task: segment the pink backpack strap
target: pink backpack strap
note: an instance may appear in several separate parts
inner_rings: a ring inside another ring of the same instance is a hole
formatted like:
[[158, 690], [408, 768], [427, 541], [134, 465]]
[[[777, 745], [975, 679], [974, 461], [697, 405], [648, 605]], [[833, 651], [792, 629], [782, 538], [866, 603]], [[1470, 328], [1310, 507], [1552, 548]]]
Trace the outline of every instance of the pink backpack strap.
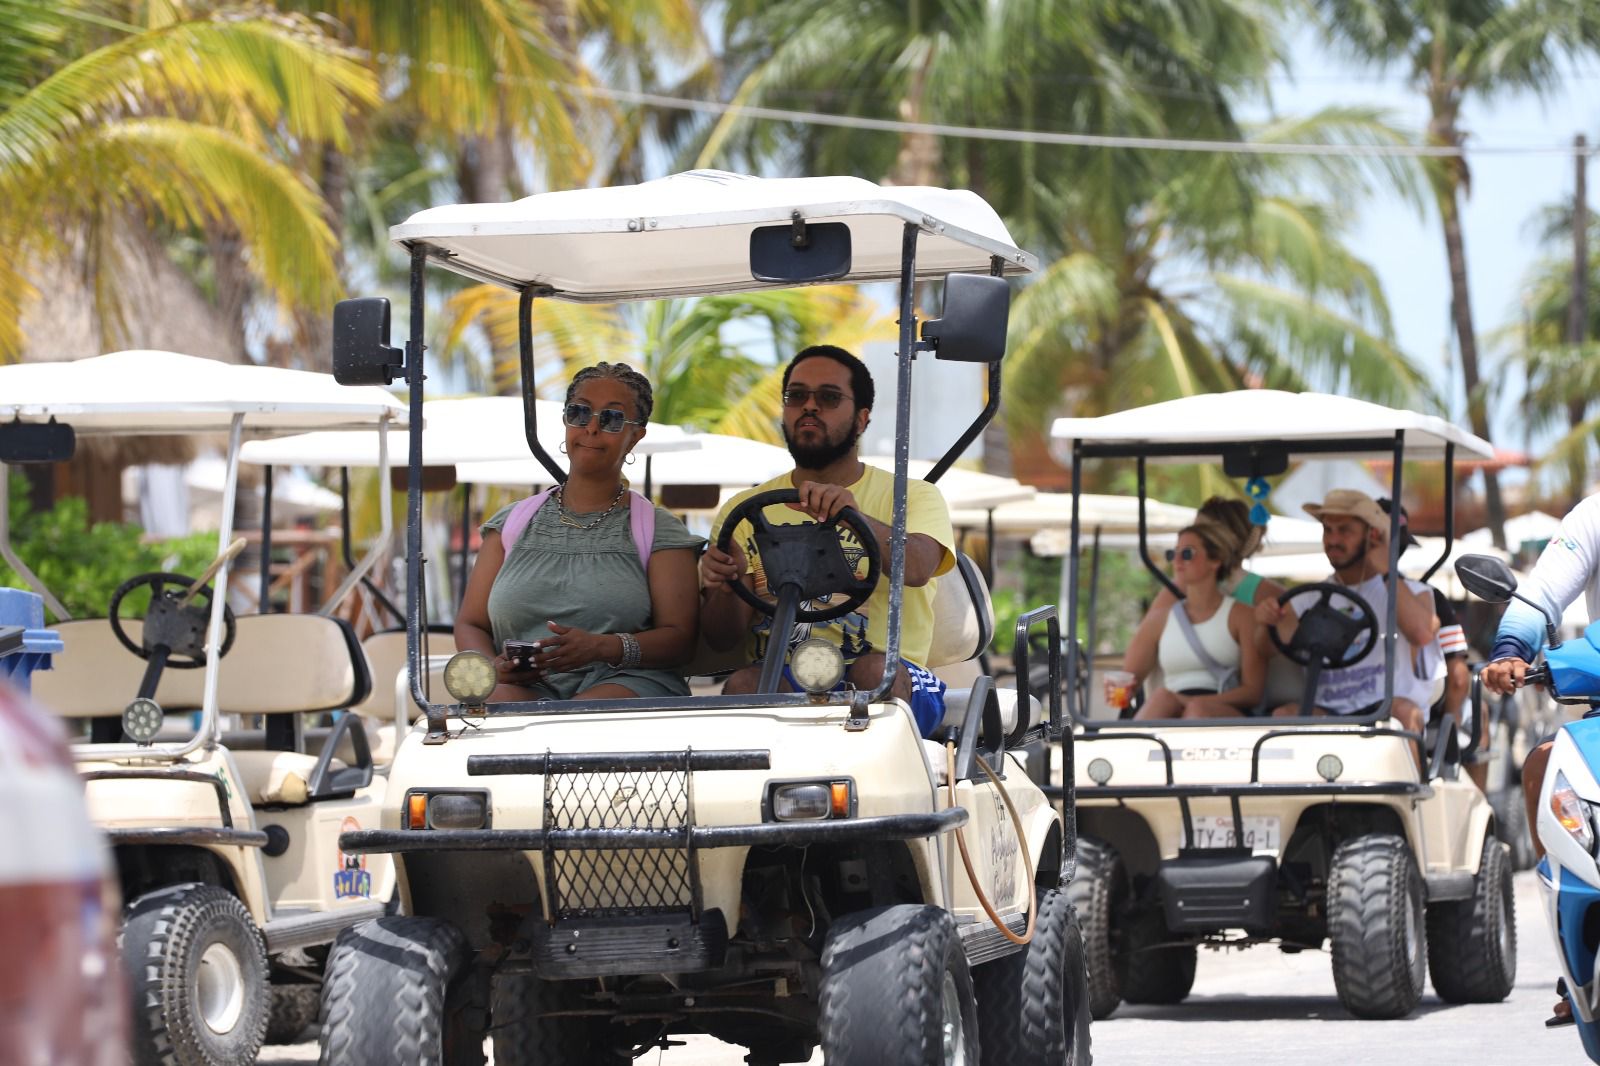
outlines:
[[[654, 505], [639, 493], [630, 491], [630, 528], [643, 570], [647, 570], [653, 547], [656, 515]], [[509, 554], [534, 516], [550, 496], [553, 490], [546, 490], [518, 502], [512, 508], [501, 528], [501, 537], [505, 552]]]

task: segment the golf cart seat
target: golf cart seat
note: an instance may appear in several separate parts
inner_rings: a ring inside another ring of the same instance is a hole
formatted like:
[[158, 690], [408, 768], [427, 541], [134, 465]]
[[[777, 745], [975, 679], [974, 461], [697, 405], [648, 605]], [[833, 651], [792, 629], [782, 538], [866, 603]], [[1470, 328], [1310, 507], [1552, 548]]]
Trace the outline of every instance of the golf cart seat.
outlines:
[[[411, 697], [406, 672], [406, 629], [401, 628], [374, 632], [360, 643], [373, 680], [371, 690], [365, 699], [351, 706], [351, 711], [360, 716], [370, 745], [373, 762], [379, 766], [388, 765], [400, 741], [400, 707], [406, 706], [404, 721], [409, 724], [422, 714], [422, 710]], [[426, 635], [426, 654], [430, 657], [448, 657], [457, 651], [452, 631], [448, 627], [430, 626]], [[340, 757], [350, 755], [347, 744], [334, 754]]]

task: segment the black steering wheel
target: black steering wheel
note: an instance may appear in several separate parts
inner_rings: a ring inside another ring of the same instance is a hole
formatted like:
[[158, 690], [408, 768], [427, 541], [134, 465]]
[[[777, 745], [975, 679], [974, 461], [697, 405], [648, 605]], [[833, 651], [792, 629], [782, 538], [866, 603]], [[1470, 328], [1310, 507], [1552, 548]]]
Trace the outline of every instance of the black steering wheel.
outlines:
[[[842, 617], [863, 605], [874, 590], [880, 577], [881, 559], [877, 539], [861, 514], [854, 508], [844, 507], [834, 518], [824, 522], [772, 523], [764, 516], [765, 507], [799, 502], [799, 493], [793, 489], [779, 489], [753, 495], [740, 503], [726, 518], [715, 543], [719, 551], [728, 552], [735, 530], [741, 521], [750, 521], [769, 589], [775, 593], [789, 583], [798, 586], [802, 601], [837, 593], [847, 594], [845, 601], [822, 608], [797, 610], [796, 622], [822, 622]], [[855, 562], [847, 557], [839, 536], [839, 525], [847, 526], [855, 535], [867, 564], [867, 574], [857, 577]], [[776, 615], [777, 605], [758, 596], [741, 580], [731, 583], [736, 594], [762, 614]]]
[[[1275, 626], [1267, 628], [1272, 642], [1287, 659], [1303, 667], [1319, 666], [1324, 669], [1340, 669], [1361, 660], [1373, 649], [1378, 635], [1378, 624], [1375, 612], [1367, 601], [1345, 586], [1330, 582], [1319, 582], [1288, 589], [1277, 598], [1282, 606], [1303, 595], [1318, 594], [1317, 602], [1300, 615], [1295, 634], [1287, 644], [1282, 640]], [[1331, 604], [1338, 597], [1350, 602], [1358, 613], [1353, 617]]]
[[[204, 646], [214, 592], [210, 584], [200, 588], [188, 603], [181, 602], [196, 580], [181, 574], [151, 571], [123, 582], [112, 595], [108, 613], [113, 632], [124, 647], [142, 659], [149, 660], [158, 648], [167, 648], [166, 666], [182, 669], [193, 669], [205, 666]], [[130, 593], [145, 587], [150, 588], [150, 602], [145, 615], [140, 642], [135, 642], [123, 627], [119, 611], [121, 603]], [[224, 635], [218, 654], [219, 659], [229, 651], [235, 637], [236, 623], [232, 610], [224, 603]]]

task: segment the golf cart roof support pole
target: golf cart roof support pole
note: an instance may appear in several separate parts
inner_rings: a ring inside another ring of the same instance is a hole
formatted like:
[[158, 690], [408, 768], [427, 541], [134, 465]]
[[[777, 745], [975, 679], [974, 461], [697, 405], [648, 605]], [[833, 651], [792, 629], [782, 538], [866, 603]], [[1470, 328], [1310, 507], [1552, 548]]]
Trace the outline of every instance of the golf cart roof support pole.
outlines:
[[[987, 399], [983, 409], [968, 428], [937, 462], [925, 477], [926, 482], [936, 483], [965, 450], [984, 430], [992, 420], [998, 408], [1001, 392], [1001, 362], [997, 360], [988, 365]], [[991, 257], [991, 277], [1002, 277], [1005, 263], [1001, 257]], [[992, 584], [992, 573], [986, 575]]]
[[880, 702], [890, 691], [899, 669], [904, 591], [912, 365], [916, 352], [915, 289], [916, 285], [915, 262], [920, 225], [907, 222], [903, 227], [899, 311], [899, 342], [894, 455], [895, 459], [892, 520], [889, 550], [889, 594], [887, 640], [882, 678], [867, 700], [868, 704]]
[[985, 561], [983, 571], [987, 586], [992, 590], [994, 583], [995, 523], [994, 514], [995, 507], [988, 507], [985, 513], [985, 528], [986, 544], [984, 557]]
[[461, 543], [459, 553], [459, 574], [455, 599], [457, 610], [463, 601], [468, 575], [469, 548], [472, 520], [472, 487], [470, 483], [461, 482], [463, 496], [461, 518]]
[[653, 486], [652, 484], [653, 474], [652, 461], [654, 456], [647, 454], [644, 459], [644, 469], [643, 492], [644, 497], [648, 500], [653, 499]]
[[218, 732], [218, 688], [220, 677], [219, 651], [221, 647], [225, 606], [227, 601], [232, 557], [229, 552], [233, 534], [233, 518], [237, 492], [239, 453], [241, 448], [244, 413], [233, 414], [229, 434], [226, 471], [218, 540], [218, 553], [223, 558], [213, 582], [205, 647], [206, 663], [200, 726], [195, 737], [181, 750], [184, 754], [201, 746], [211, 747]]
[[1455, 444], [1449, 441], [1445, 446], [1444, 465], [1444, 527], [1443, 531], [1444, 545], [1440, 555], [1423, 574], [1420, 580], [1426, 583], [1430, 581], [1433, 576], [1448, 560], [1453, 550], [1454, 506], [1455, 483], [1453, 468]]
[[1078, 687], [1075, 681], [1082, 666], [1078, 656], [1078, 590], [1079, 552], [1081, 528], [1080, 505], [1082, 482], [1082, 452], [1078, 442], [1074, 440], [1072, 451], [1071, 480], [1071, 500], [1068, 553], [1065, 563], [1068, 573], [1066, 588], [1066, 617], [1068, 665], [1067, 670], [1068, 683], [1066, 688], [1068, 719], [1065, 732], [1070, 735], [1073, 724], [1087, 716], [1087, 708], [1077, 706]]
[[258, 613], [265, 614], [270, 612], [270, 572], [272, 539], [273, 466], [268, 464], [263, 467], [263, 489], [260, 527]]
[[423, 612], [422, 478], [423, 386], [424, 379], [425, 281], [428, 247], [424, 241], [411, 245], [410, 278], [409, 333], [405, 351], [405, 373], [409, 400], [406, 553], [406, 600], [408, 681], [413, 698], [427, 718], [427, 743], [442, 743], [446, 738], [447, 721], [445, 709], [431, 704], [423, 690], [422, 636], [426, 621]]
[[[366, 583], [368, 573], [375, 567], [380, 556], [388, 550], [393, 533], [392, 518], [392, 493], [388, 431], [389, 419], [386, 414], [380, 421], [378, 429], [379, 456], [380, 532], [372, 547], [348, 573], [317, 613], [322, 616], [331, 616], [357, 583]], [[348, 506], [345, 507], [344, 531], [348, 531]]]
[[519, 355], [521, 371], [521, 390], [524, 404], [525, 436], [532, 454], [552, 476], [556, 484], [564, 484], [567, 474], [542, 446], [537, 437], [537, 424], [534, 362], [531, 321], [532, 302], [539, 293], [534, 286], [528, 285], [519, 290], [518, 324]]
[[1086, 690], [1092, 692], [1093, 673], [1094, 650], [1097, 645], [1098, 598], [1101, 558], [1101, 527], [1097, 525], [1094, 530], [1090, 550], [1090, 579], [1087, 627], [1083, 668]]
[[1146, 455], [1140, 454], [1137, 458], [1138, 531], [1140, 556], [1147, 569], [1180, 601], [1184, 599], [1184, 594], [1167, 574], [1156, 565], [1151, 558], [1148, 549], [1146, 503], [1147, 496], [1146, 475]]
[[[353, 556], [351, 542], [351, 533], [349, 481], [349, 467], [340, 467], [340, 485], [341, 507], [340, 521], [341, 537], [341, 558], [348, 571], [354, 570], [356, 566]], [[405, 623], [406, 617], [370, 578], [362, 576], [361, 583], [374, 598], [402, 627]]]
[[61, 621], [71, 620], [71, 616], [61, 603], [17, 555], [11, 543], [9, 523], [9, 474], [7, 465], [0, 462], [0, 557], [35, 591], [39, 594], [56, 618]]
[[1387, 548], [1388, 570], [1386, 577], [1386, 590], [1385, 675], [1382, 711], [1392, 717], [1396, 663], [1395, 654], [1397, 635], [1398, 595], [1403, 587], [1398, 568], [1399, 554], [1400, 506], [1403, 476], [1404, 430], [1395, 432], [1393, 444], [1393, 463]]

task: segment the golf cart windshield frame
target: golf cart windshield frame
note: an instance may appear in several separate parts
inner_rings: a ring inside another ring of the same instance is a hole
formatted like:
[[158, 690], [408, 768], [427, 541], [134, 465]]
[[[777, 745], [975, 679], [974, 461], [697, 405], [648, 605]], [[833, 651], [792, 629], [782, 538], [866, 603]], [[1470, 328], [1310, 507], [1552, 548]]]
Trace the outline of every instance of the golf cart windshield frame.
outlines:
[[[851, 720], [866, 721], [868, 707], [886, 699], [900, 669], [904, 590], [912, 362], [929, 345], [918, 340], [916, 310], [917, 242], [923, 231], [950, 236], [941, 223], [928, 218], [903, 223], [901, 243], [893, 502], [888, 564], [884, 579], [889, 581], [887, 636], [882, 681], [872, 690], [814, 696], [802, 692], [761, 694], [736, 697], [737, 706], [759, 708], [849, 706]], [[425, 626], [421, 545], [422, 422], [426, 271], [430, 262], [459, 273], [463, 268], [441, 250], [419, 239], [406, 241], [410, 254], [409, 338], [405, 348], [404, 376], [407, 383], [411, 417], [408, 459], [406, 592], [407, 658], [411, 696], [427, 715], [427, 743], [444, 743], [448, 738], [448, 717], [463, 713], [458, 705], [432, 703], [424, 691], [422, 631]], [[519, 354], [526, 440], [532, 454], [558, 483], [568, 475], [538, 441], [532, 335], [532, 306], [536, 298], [571, 298], [542, 284], [516, 285], [494, 278], [519, 292]], [[989, 395], [985, 405], [962, 436], [933, 467], [926, 480], [935, 483], [992, 419], [999, 403], [1000, 363], [994, 360], [988, 368]], [[547, 715], [615, 711], [612, 701], [528, 701], [496, 704], [494, 713]], [[680, 701], [669, 697], [626, 700], [627, 711], [682, 710]], [[990, 256], [990, 275], [1002, 277], [1009, 261], [1000, 255]], [[713, 705], [703, 698], [696, 705]]]
[[[1139, 511], [1139, 555], [1146, 569], [1181, 600], [1184, 595], [1150, 556], [1145, 517], [1147, 460], [1152, 459], [1185, 459], [1221, 461], [1224, 448], [1231, 450], [1238, 445], [1215, 442], [1103, 443], [1074, 439], [1071, 443], [1071, 491], [1073, 499], [1068, 552], [1068, 678], [1076, 678], [1087, 666], [1078, 641], [1077, 610], [1081, 528], [1078, 503], [1082, 493], [1082, 465], [1085, 459], [1136, 459]], [[1246, 442], [1261, 449], [1294, 456], [1361, 453], [1389, 454], [1393, 465], [1389, 498], [1397, 503], [1401, 498], [1406, 431], [1399, 429], [1388, 435], [1342, 439]], [[1339, 715], [1336, 721], [1349, 724], [1372, 724], [1389, 719], [1394, 693], [1398, 601], [1400, 508], [1392, 505], [1389, 513], [1387, 591], [1383, 653], [1385, 657], [1384, 692], [1376, 710], [1364, 715]], [[1237, 718], [1168, 719], [1139, 724], [1126, 719], [1092, 720], [1079, 704], [1077, 684], [1069, 684], [1067, 694], [1069, 720], [1090, 732], [1106, 729], [1237, 726], [1262, 727], [1268, 720], [1245, 714]], [[1420, 578], [1426, 583], [1448, 558], [1453, 544], [1455, 443], [1444, 442], [1444, 545], [1440, 555]], [[1327, 724], [1329, 716], [1304, 715], [1270, 719], [1274, 728], [1286, 723]]]

